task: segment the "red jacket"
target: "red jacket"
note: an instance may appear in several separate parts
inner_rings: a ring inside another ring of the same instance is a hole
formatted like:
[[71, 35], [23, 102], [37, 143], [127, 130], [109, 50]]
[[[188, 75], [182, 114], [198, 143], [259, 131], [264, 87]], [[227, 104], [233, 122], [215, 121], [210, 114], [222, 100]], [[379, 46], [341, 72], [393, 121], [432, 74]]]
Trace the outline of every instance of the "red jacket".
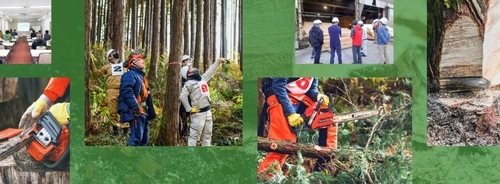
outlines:
[[358, 25], [357, 25], [353, 27], [351, 32], [352, 44], [352, 45], [357, 46], [361, 46], [362, 44], [362, 28]]

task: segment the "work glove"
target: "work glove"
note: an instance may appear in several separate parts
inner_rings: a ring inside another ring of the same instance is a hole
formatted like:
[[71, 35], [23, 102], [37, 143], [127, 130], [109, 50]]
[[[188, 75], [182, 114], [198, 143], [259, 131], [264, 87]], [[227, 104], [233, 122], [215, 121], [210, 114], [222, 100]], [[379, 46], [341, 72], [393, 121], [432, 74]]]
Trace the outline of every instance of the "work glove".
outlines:
[[36, 101], [30, 106], [27, 109], [21, 118], [20, 122], [19, 123], [19, 128], [25, 129], [29, 128], [36, 122], [37, 122], [40, 117], [49, 109], [52, 104], [52, 103], [48, 97], [43, 94], [42, 94], [37, 101]]
[[59, 124], [61, 124], [61, 125], [69, 121], [70, 116], [68, 110], [70, 103], [65, 102], [63, 103], [58, 103], [53, 105], [49, 110], [54, 117], [55, 117]]
[[192, 113], [196, 113], [200, 111], [199, 107], [198, 106], [194, 106], [192, 107], [190, 112]]
[[304, 121], [302, 117], [298, 114], [296, 113], [294, 113], [287, 116], [289, 117], [287, 117], [289, 124], [293, 127], [295, 127], [303, 123], [304, 123]]
[[329, 100], [328, 96], [327, 96], [323, 94], [318, 94], [317, 97], [317, 101], [319, 101], [322, 97], [323, 101], [321, 105], [324, 106], [328, 106], [329, 104]]
[[139, 107], [135, 107], [137, 108], [132, 109], [133, 116], [135, 117], [139, 117], [141, 115]]

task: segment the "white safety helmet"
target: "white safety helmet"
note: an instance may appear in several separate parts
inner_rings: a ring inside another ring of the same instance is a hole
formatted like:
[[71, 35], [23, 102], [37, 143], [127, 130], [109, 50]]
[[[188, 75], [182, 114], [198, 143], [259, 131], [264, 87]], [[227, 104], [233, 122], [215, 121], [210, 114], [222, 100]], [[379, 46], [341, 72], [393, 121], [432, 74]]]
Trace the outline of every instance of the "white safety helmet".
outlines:
[[321, 20], [318, 19], [313, 22], [315, 24], [322, 24]]
[[183, 55], [181, 58], [181, 62], [182, 62], [187, 59], [192, 60], [192, 58], [191, 58], [187, 55]]
[[336, 17], [335, 16], [332, 20], [332, 23], [338, 23], [339, 21], [340, 20]]
[[363, 25], [363, 21], [359, 20], [361, 21], [358, 21], [358, 25]]
[[187, 74], [189, 70], [189, 68], [192, 66], [186, 66], [182, 67], [180, 72], [181, 76], [185, 79], [187, 79]]
[[386, 25], [388, 20], [386, 20], [388, 19], [384, 17], [379, 21], [383, 23], [382, 24]]
[[376, 19], [372, 22], [374, 23], [379, 22], [379, 19]]
[[118, 54], [118, 51], [114, 49], [110, 49], [110, 51], [109, 49], [106, 55], [106, 58], [110, 58], [108, 57], [110, 56], [112, 52], [117, 52]]

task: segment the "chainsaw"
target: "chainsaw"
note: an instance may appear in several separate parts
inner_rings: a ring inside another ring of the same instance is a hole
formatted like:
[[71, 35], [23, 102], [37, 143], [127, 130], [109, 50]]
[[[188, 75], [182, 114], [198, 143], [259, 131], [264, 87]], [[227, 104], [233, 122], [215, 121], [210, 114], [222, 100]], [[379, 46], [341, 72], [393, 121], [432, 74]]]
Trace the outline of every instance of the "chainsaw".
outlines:
[[304, 128], [296, 131], [300, 131], [314, 129], [321, 129], [328, 128], [335, 125], [335, 124], [347, 122], [348, 121], [365, 119], [379, 115], [380, 110], [366, 110], [349, 113], [339, 114], [334, 114], [333, 105], [333, 98], [330, 94], [330, 103], [328, 107], [320, 106], [323, 101], [322, 97], [315, 105], [314, 105], [307, 108], [302, 116], [302, 117], [306, 123]]
[[0, 161], [15, 153], [24, 147], [26, 147], [26, 152], [32, 156], [37, 162], [42, 162], [47, 168], [58, 168], [63, 162], [69, 158], [70, 144], [70, 137], [69, 122], [61, 125], [50, 112], [46, 112], [33, 126], [32, 128], [26, 130], [9, 128], [0, 132], [0, 136], [5, 136], [0, 139], [4, 141], [16, 136], [20, 136], [22, 141], [19, 143], [9, 148], [0, 154]]

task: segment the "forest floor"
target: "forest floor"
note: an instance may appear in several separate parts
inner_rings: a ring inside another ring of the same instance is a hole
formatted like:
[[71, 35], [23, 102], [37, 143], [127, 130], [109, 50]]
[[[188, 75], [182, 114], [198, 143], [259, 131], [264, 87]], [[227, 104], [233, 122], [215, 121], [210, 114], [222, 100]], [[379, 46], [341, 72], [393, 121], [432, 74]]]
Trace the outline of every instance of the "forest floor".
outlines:
[[432, 146], [485, 146], [500, 145], [500, 131], [498, 117], [500, 106], [498, 96], [500, 96], [500, 91], [496, 90], [485, 90], [483, 91], [468, 93], [432, 93], [428, 94], [427, 105], [427, 110], [428, 114], [427, 121], [427, 145]]

